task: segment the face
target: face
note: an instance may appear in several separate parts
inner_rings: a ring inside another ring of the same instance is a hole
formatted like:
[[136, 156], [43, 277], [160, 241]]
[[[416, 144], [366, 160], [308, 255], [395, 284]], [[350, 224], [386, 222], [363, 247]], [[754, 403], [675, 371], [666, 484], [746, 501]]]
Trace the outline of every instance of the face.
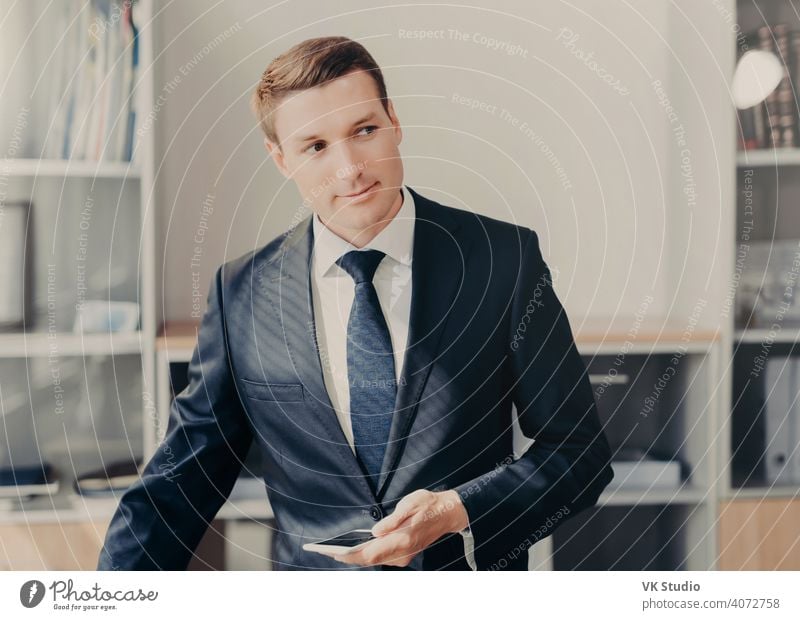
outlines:
[[326, 226], [357, 247], [362, 247], [390, 222], [402, 204], [400, 189], [403, 178], [403, 166], [398, 147], [402, 139], [402, 131], [390, 101], [388, 115], [380, 100], [376, 84], [367, 72], [358, 70], [320, 86], [288, 95], [280, 103], [273, 119], [279, 143], [265, 140], [265, 145], [281, 173], [295, 182], [304, 201], [315, 211]]

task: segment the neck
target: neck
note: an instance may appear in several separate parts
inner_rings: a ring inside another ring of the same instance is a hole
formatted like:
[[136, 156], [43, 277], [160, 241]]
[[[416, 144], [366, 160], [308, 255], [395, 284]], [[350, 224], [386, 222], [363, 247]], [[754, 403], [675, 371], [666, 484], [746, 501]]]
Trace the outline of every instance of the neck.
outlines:
[[327, 222], [320, 217], [320, 221], [330, 230], [335, 234], [357, 248], [362, 248], [372, 241], [392, 220], [397, 214], [402, 206], [404, 198], [400, 189], [390, 211], [385, 218], [381, 221], [372, 225], [365, 229], [355, 229], [339, 227], [329, 222]]

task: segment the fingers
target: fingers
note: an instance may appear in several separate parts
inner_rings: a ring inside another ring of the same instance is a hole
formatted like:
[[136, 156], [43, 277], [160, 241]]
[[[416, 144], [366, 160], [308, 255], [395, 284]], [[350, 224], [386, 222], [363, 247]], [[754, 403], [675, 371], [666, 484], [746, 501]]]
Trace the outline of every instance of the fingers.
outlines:
[[[402, 498], [392, 513], [374, 525], [371, 531], [376, 538], [360, 549], [349, 553], [333, 556], [337, 561], [347, 564], [369, 565], [386, 564], [397, 566], [407, 566], [420, 549], [415, 548], [420, 538], [419, 534], [412, 531], [426, 521], [426, 507], [435, 501], [435, 494], [424, 489], [420, 489]], [[435, 535], [432, 540], [439, 537]]]
[[422, 490], [418, 490], [402, 498], [396, 507], [395, 511], [374, 525], [372, 529], [372, 534], [377, 537], [383, 536], [401, 527], [408, 518], [413, 515], [426, 500], [428, 491]]
[[397, 506], [394, 512], [381, 520], [372, 527], [372, 534], [377, 537], [383, 536], [397, 529], [411, 514], [411, 509], [408, 505], [402, 506], [404, 499]]
[[391, 550], [390, 544], [387, 544], [386, 538], [378, 540], [374, 540], [357, 550], [344, 554], [333, 557], [338, 561], [347, 564], [370, 565], [378, 563], [386, 552]]
[[375, 524], [372, 529], [372, 534], [378, 538], [383, 537], [404, 527], [409, 524], [409, 520], [416, 514], [410, 510], [406, 510], [402, 512], [396, 511]]
[[338, 561], [346, 564], [367, 566], [380, 565], [407, 566], [416, 554], [408, 548], [407, 536], [394, 533], [387, 535], [380, 539], [372, 541], [360, 549], [347, 554], [333, 557]]

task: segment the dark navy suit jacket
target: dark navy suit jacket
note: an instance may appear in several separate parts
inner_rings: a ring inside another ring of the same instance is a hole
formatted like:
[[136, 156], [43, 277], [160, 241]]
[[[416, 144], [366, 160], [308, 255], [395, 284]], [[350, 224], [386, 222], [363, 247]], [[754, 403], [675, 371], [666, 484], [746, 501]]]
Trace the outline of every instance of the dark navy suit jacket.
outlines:
[[[373, 492], [342, 431], [326, 391], [315, 332], [309, 273], [314, 230], [309, 217], [262, 248], [221, 266], [212, 283], [189, 370], [189, 386], [173, 400], [166, 438], [146, 467], [141, 478], [125, 492], [109, 527], [98, 569], [184, 569], [203, 534], [232, 489], [253, 442], [263, 456], [265, 485], [277, 524], [273, 553], [276, 568], [353, 569], [323, 555], [304, 551], [301, 545], [354, 528], [368, 528], [393, 510], [400, 498], [417, 489], [458, 490], [468, 513], [478, 569], [526, 569], [526, 547], [549, 534], [582, 509], [592, 506], [612, 478], [609, 447], [601, 427], [585, 366], [576, 349], [567, 317], [553, 290], [550, 271], [541, 254], [538, 237], [532, 230], [436, 203], [414, 192], [416, 211], [408, 346], [378, 492]], [[419, 555], [414, 565], [426, 569], [468, 569], [461, 534], [445, 535]], [[512, 403], [516, 405], [521, 430], [535, 442], [516, 460], [512, 444]]]

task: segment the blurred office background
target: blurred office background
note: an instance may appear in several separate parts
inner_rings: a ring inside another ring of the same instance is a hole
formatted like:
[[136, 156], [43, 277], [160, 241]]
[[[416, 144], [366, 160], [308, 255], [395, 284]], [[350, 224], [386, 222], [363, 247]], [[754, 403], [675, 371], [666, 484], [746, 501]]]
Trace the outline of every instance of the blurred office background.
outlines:
[[[764, 569], [800, 567], [800, 422], [797, 354], [800, 314], [793, 295], [798, 273], [800, 162], [796, 86], [800, 81], [800, 15], [793, 0], [505, 1], [461, 6], [402, 2], [379, 8], [367, 2], [140, 0], [130, 7], [111, 0], [0, 2], [0, 7], [0, 146], [5, 151], [0, 180], [0, 287], [0, 414], [4, 423], [0, 439], [0, 567], [15, 569], [93, 568], [117, 496], [163, 436], [170, 398], [186, 385], [186, 371], [211, 277], [220, 263], [254, 250], [291, 226], [302, 199], [269, 160], [249, 104], [250, 93], [270, 60], [304, 38], [336, 34], [362, 41], [381, 67], [403, 129], [405, 184], [441, 203], [534, 228], [592, 379], [600, 413], [615, 454], [616, 477], [596, 507], [570, 520], [532, 548], [531, 569]], [[256, 455], [251, 455], [239, 484], [198, 550], [192, 569], [269, 569], [272, 519]]]

